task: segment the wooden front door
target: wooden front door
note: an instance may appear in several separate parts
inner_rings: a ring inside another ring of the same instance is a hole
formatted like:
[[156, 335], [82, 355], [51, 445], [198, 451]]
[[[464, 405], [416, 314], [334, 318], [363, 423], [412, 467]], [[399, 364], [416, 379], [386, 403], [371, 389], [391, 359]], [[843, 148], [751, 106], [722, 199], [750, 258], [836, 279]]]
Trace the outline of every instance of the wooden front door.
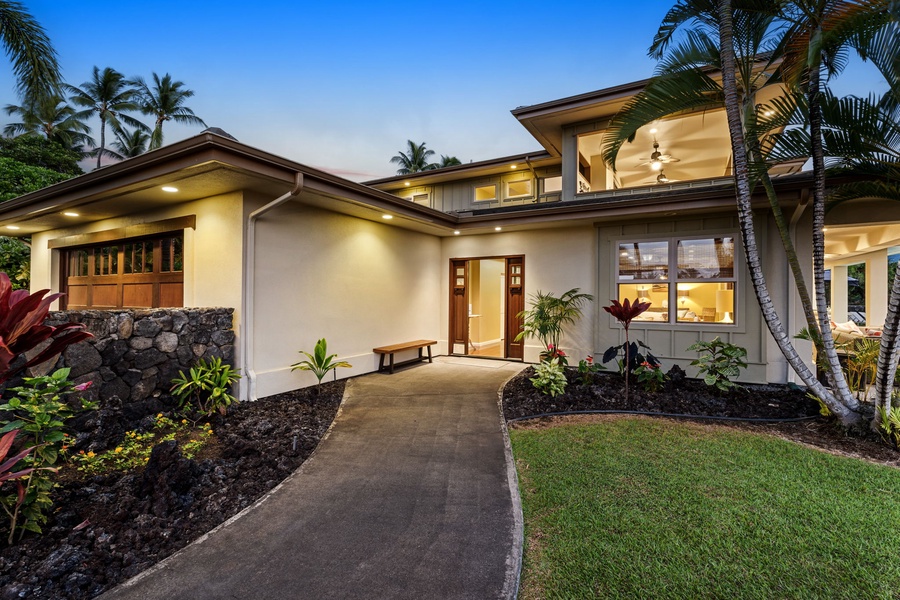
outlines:
[[524, 356], [524, 339], [516, 341], [516, 338], [522, 330], [524, 319], [517, 316], [525, 310], [524, 291], [524, 257], [507, 257], [506, 262], [506, 309], [505, 354], [506, 358], [523, 360]]
[[502, 310], [505, 314], [503, 325], [503, 358], [523, 360], [524, 356], [524, 340], [515, 340], [516, 336], [521, 332], [524, 320], [518, 316], [525, 308], [524, 293], [524, 256], [461, 259], [450, 259], [450, 329], [449, 354], [469, 354], [472, 347], [470, 340], [470, 302], [475, 301], [470, 299], [470, 265], [472, 261], [505, 259], [505, 298]]

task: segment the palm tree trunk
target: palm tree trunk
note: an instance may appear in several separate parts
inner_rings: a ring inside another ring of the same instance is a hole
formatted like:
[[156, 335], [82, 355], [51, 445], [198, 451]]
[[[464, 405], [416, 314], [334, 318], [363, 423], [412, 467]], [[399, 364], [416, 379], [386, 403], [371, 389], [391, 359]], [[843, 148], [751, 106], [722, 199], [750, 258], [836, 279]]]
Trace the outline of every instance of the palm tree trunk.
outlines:
[[737, 205], [743, 245], [754, 291], [767, 326], [776, 343], [788, 362], [810, 390], [825, 402], [829, 409], [847, 426], [854, 425], [859, 421], [859, 415], [838, 400], [819, 382], [793, 347], [768, 293], [756, 241], [753, 219], [748, 163], [735, 76], [735, 60], [732, 31], [732, 13], [730, 0], [719, 0], [718, 4], [722, 81], [734, 162], [734, 172]]
[[813, 189], [813, 263], [815, 296], [823, 348], [828, 366], [828, 378], [838, 400], [856, 413], [859, 408], [859, 403], [849, 389], [835, 347], [827, 310], [824, 271], [824, 251], [825, 203], [826, 199], [825, 180], [824, 150], [821, 130], [822, 120], [819, 67], [817, 63], [809, 67], [809, 80], [807, 94], [809, 115], [814, 184]]
[[101, 114], [100, 144], [98, 151], [96, 168], [99, 169], [101, 166], [101, 160], [104, 152], [105, 146], [105, 132], [106, 120], [105, 115]]
[[888, 309], [882, 333], [875, 382], [875, 404], [876, 410], [872, 425], [877, 432], [878, 422], [878, 409], [882, 408], [886, 410], [890, 409], [895, 376], [900, 354], [898, 347], [898, 329], [900, 329], [900, 269], [896, 270], [889, 297]]

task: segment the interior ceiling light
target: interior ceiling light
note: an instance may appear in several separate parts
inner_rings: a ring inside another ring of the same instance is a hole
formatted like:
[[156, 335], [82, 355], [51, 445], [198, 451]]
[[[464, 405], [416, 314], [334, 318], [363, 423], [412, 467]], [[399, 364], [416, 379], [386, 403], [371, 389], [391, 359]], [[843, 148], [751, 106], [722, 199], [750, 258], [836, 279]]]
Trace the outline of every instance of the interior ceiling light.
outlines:
[[460, 235], [461, 232], [458, 230], [453, 231], [454, 235]]
[[63, 213], [64, 216], [72, 217], [76, 217], [80, 216], [80, 214], [75, 212], [68, 211]]
[[161, 188], [163, 192], [174, 193], [179, 191], [178, 188], [171, 186], [164, 186]]
[[658, 129], [654, 127], [649, 130], [649, 133], [654, 134], [656, 134], [658, 131]]
[[657, 177], [657, 182], [661, 184], [670, 182], [669, 181], [669, 180], [665, 174], [664, 172], [660, 171], [660, 173]]

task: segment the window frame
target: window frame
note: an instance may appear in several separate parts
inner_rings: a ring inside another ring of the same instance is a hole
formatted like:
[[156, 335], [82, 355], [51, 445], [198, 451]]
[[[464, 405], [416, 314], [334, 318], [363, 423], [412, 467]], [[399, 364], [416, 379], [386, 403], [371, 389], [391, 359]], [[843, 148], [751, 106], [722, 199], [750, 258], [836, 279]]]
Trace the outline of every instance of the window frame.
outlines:
[[[492, 183], [473, 184], [473, 202], [477, 204], [482, 203], [498, 202], [500, 200], [499, 193], [499, 186], [497, 182]], [[493, 197], [485, 199], [478, 199], [478, 189], [487, 188], [489, 187], [493, 187], [494, 191]]]
[[[662, 284], [667, 286], [666, 296], [669, 307], [678, 306], [678, 284], [729, 284], [733, 294], [732, 322], [698, 321], [678, 321], [677, 309], [668, 311], [667, 319], [663, 321], [639, 320], [631, 321], [633, 326], [673, 329], [686, 327], [690, 329], [704, 328], [711, 326], [717, 329], [726, 328], [730, 331], [743, 331], [744, 309], [741, 299], [742, 281], [739, 275], [743, 267], [739, 231], [716, 231], [678, 235], [620, 236], [612, 240], [612, 297], [619, 298], [620, 285], [635, 285], [644, 283], [650, 286]], [[712, 240], [730, 237], [733, 241], [733, 272], [731, 277], [700, 278], [696, 277], [679, 277], [678, 256], [678, 242], [689, 240]], [[667, 273], [664, 278], [646, 279], [623, 278], [620, 274], [620, 248], [622, 244], [655, 243], [667, 243]]]

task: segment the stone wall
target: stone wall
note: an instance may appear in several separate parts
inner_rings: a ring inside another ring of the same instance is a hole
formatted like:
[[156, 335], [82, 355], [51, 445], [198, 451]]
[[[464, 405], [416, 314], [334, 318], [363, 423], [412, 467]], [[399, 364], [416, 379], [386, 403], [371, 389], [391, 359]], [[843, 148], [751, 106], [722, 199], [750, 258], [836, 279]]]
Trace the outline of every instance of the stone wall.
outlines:
[[70, 380], [78, 384], [90, 381], [94, 384], [82, 395], [92, 400], [99, 400], [102, 407], [121, 406], [125, 419], [132, 422], [172, 406], [170, 394], [171, 380], [194, 365], [198, 359], [218, 357], [233, 365], [235, 335], [232, 329], [233, 308], [172, 308], [137, 310], [92, 310], [51, 312], [45, 324], [55, 326], [68, 322], [83, 323], [93, 338], [67, 348], [54, 365], [39, 365], [40, 374], [62, 367], [71, 367]]

